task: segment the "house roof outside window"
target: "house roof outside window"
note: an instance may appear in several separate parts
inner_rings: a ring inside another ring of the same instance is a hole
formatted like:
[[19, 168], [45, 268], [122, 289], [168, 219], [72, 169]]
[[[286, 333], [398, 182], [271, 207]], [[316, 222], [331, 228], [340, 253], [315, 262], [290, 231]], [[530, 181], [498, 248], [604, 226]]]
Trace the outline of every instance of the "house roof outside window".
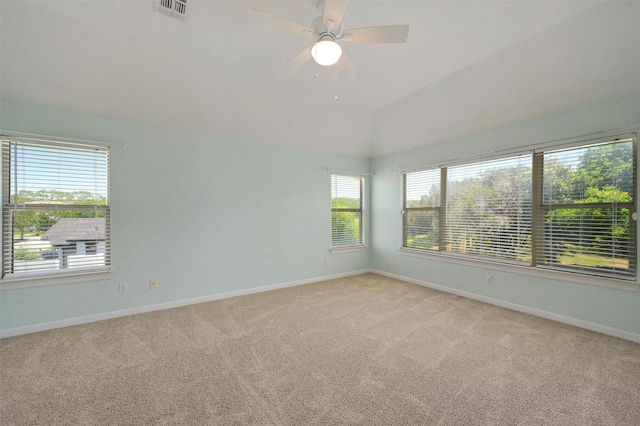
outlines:
[[50, 241], [53, 246], [64, 246], [76, 243], [82, 241], [105, 241], [106, 237], [105, 226], [105, 218], [60, 218], [58, 222], [51, 227], [45, 235], [44, 238]]

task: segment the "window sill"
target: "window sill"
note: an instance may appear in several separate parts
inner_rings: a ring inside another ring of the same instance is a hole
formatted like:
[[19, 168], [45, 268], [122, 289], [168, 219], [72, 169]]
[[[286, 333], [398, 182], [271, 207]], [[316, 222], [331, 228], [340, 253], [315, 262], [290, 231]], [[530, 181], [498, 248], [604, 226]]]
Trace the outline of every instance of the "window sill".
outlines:
[[640, 285], [636, 282], [610, 278], [576, 274], [568, 272], [558, 271], [527, 266], [523, 266], [491, 261], [489, 260], [470, 259], [438, 253], [427, 253], [420, 250], [416, 250], [404, 248], [400, 248], [399, 251], [402, 255], [441, 261], [469, 266], [488, 268], [495, 270], [556, 280], [575, 283], [593, 285], [627, 291], [637, 292]]
[[352, 245], [354, 246], [333, 247], [330, 249], [330, 253], [335, 254], [340, 253], [351, 252], [367, 250], [365, 245]]
[[64, 274], [59, 274], [43, 276], [25, 276], [6, 278], [0, 280], [0, 290], [8, 290], [29, 288], [65, 284], [107, 280], [111, 278], [112, 274], [112, 270], [103, 270], [99, 271], [83, 272]]

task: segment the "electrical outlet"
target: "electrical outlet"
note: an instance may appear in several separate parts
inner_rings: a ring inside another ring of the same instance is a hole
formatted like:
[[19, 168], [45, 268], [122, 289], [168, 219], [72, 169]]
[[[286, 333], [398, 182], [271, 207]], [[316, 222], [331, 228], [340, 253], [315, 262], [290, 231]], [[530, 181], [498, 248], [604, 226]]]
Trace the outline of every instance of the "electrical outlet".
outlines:
[[150, 290], [151, 289], [156, 289], [158, 286], [158, 280], [156, 279], [151, 279], [149, 283]]
[[486, 275], [486, 284], [493, 284], [493, 275], [489, 274], [490, 275]]
[[119, 292], [122, 293], [126, 293], [127, 291], [127, 282], [120, 282], [119, 285]]
[[328, 259], [326, 258], [324, 258], [324, 266], [327, 266], [328, 264]]

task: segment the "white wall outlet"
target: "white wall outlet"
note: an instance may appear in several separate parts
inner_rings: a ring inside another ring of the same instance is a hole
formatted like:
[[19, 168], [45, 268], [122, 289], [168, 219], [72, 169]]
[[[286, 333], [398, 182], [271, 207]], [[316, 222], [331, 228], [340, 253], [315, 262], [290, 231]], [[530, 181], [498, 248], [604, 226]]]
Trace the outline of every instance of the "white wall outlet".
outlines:
[[119, 292], [122, 293], [126, 293], [127, 291], [127, 282], [120, 282], [119, 285]]
[[324, 258], [324, 266], [327, 266], [328, 264], [328, 259], [326, 258]]
[[156, 289], [158, 286], [158, 280], [156, 279], [151, 279], [149, 282], [149, 288], [152, 289]]
[[486, 284], [493, 284], [493, 275], [489, 274], [490, 275], [486, 275]]

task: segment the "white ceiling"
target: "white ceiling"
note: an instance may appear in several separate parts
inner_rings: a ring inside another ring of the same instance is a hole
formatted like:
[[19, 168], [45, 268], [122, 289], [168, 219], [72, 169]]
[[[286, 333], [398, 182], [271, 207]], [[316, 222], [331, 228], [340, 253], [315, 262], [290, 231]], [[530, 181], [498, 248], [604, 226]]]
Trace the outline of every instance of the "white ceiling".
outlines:
[[335, 70], [308, 63], [288, 79], [277, 75], [279, 68], [309, 44], [309, 39], [247, 19], [248, 8], [255, 8], [308, 25], [319, 15], [316, 1], [189, 1], [189, 11], [184, 22], [154, 11], [154, 0], [106, 1], [0, 1], [0, 37], [1, 71], [0, 94], [3, 98], [152, 123], [197, 129], [256, 141], [348, 155], [377, 156], [454, 138], [523, 119], [619, 96], [640, 93], [640, 1], [350, 1], [344, 19], [345, 29], [377, 25], [410, 24], [409, 38], [405, 44], [342, 45], [362, 75], [352, 83], [335, 76]]

